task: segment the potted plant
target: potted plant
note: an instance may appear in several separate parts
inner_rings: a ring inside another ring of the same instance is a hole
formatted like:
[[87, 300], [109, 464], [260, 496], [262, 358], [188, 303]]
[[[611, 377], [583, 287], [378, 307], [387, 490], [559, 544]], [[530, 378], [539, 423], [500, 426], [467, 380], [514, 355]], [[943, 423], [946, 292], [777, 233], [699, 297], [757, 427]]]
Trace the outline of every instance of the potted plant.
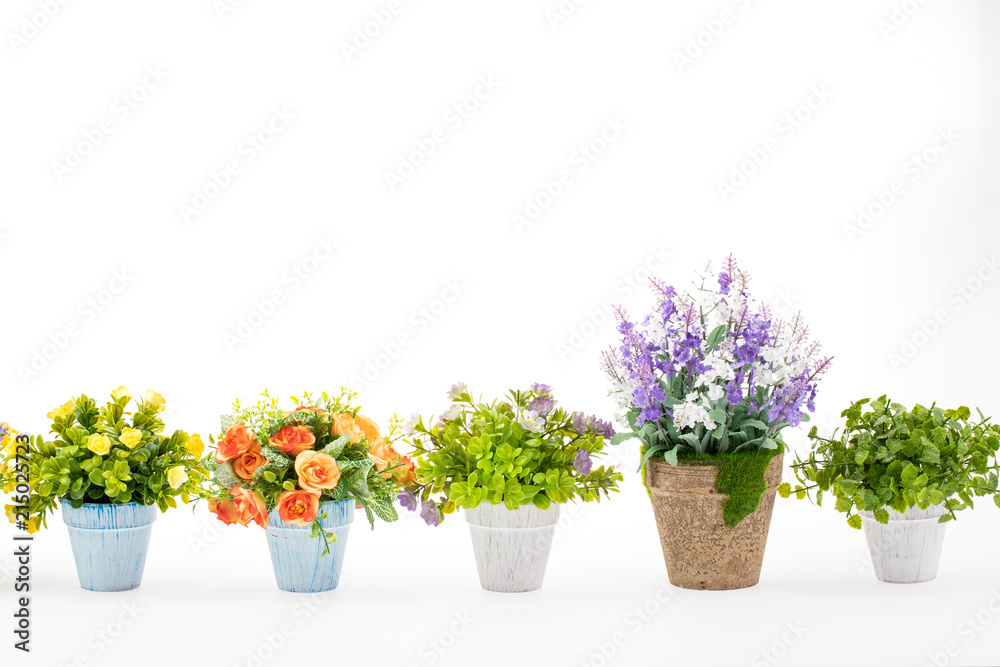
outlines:
[[893, 583], [918, 583], [936, 578], [947, 522], [955, 519], [958, 511], [973, 507], [973, 497], [992, 495], [995, 503], [1000, 506], [996, 457], [1000, 441], [1000, 430], [979, 412], [979, 421], [971, 421], [968, 407], [949, 410], [918, 405], [910, 410], [883, 395], [876, 400], [860, 399], [840, 414], [846, 419], [843, 431], [828, 438], [819, 436], [815, 427], [808, 433], [813, 446], [807, 458], [792, 465], [799, 483], [793, 488], [787, 482], [778, 489], [783, 498], [793, 493], [800, 499], [815, 493], [816, 502], [821, 505], [825, 492], [834, 496], [836, 509], [847, 514], [847, 524], [856, 529], [864, 528], [877, 579]]
[[428, 525], [438, 526], [447, 515], [462, 507], [470, 528], [481, 585], [486, 590], [501, 592], [524, 592], [541, 588], [560, 504], [577, 500], [589, 502], [615, 491], [622, 476], [612, 468], [594, 467], [592, 459], [601, 455], [607, 438], [614, 434], [610, 424], [579, 412], [569, 412], [558, 405], [547, 385], [533, 384], [528, 391], [510, 391], [506, 401], [475, 402], [464, 383], [454, 385], [448, 394], [453, 404], [429, 426], [416, 415], [403, 428], [414, 448], [415, 471], [399, 494], [401, 505], [413, 512], [420, 506], [420, 515]]
[[223, 418], [223, 430], [210, 455], [203, 462], [211, 472], [210, 511], [226, 524], [248, 525], [252, 522], [265, 529], [277, 587], [288, 592], [321, 592], [335, 589], [339, 582], [350, 527], [356, 509], [363, 509], [373, 529], [376, 516], [389, 523], [399, 518], [393, 505], [402, 476], [406, 474], [406, 460], [398, 455], [387, 438], [380, 435], [376, 424], [350, 404], [357, 394], [343, 387], [337, 398], [329, 395], [292, 397], [297, 407], [289, 412], [282, 409], [278, 400], [265, 391], [255, 405], [245, 408], [236, 400], [233, 413]]
[[[168, 437], [164, 433], [165, 426], [159, 415], [165, 407], [163, 396], [151, 391], [136, 401], [134, 411], [125, 410], [133, 398], [125, 387], [119, 387], [101, 409], [94, 400], [82, 394], [47, 414], [56, 439], [48, 441], [36, 435], [27, 446], [27, 472], [32, 484], [30, 493], [16, 498], [21, 508], [7, 508], [12, 520], [24, 521], [29, 533], [47, 525], [47, 514], [61, 504], [63, 520], [67, 525], [81, 587], [95, 591], [125, 591], [140, 586], [157, 507], [161, 512], [177, 506], [176, 497], [186, 503], [199, 496], [199, 488], [207, 473], [198, 462], [204, 447], [199, 436], [178, 430]], [[13, 450], [5, 450], [5, 488], [20, 483], [24, 470]]]
[[832, 359], [818, 357], [819, 344], [810, 342], [800, 315], [786, 323], [777, 320], [765, 306], [756, 307], [748, 293], [750, 277], [730, 255], [717, 275], [708, 264], [684, 294], [654, 278], [651, 283], [657, 299], [655, 309], [637, 324], [621, 308], [617, 312], [621, 346], [604, 354], [604, 369], [613, 383], [610, 393], [619, 404], [618, 419], [631, 430], [613, 438], [616, 444], [633, 436], [641, 440], [640, 470], [653, 506], [670, 583], [683, 588], [723, 590], [752, 586], [758, 583], [776, 488], [780, 482], [784, 447], [780, 431], [808, 419], [805, 410], [813, 411], [818, 379], [828, 368]]

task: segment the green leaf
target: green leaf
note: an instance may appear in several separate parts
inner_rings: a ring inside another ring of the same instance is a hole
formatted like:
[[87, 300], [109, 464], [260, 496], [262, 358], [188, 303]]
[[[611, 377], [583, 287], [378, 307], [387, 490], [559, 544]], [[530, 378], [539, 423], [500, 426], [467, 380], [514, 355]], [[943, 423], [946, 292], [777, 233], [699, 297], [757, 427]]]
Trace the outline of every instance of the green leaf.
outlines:
[[875, 520], [882, 524], [888, 524], [889, 518], [889, 514], [887, 509], [883, 508], [878, 508], [873, 513]]
[[705, 345], [705, 353], [706, 355], [718, 346], [726, 332], [727, 328], [727, 325], [719, 325], [714, 328], [707, 338]]
[[611, 438], [611, 445], [617, 445], [636, 437], [633, 433], [629, 432], [624, 433], [618, 433]]
[[791, 486], [788, 482], [779, 484], [777, 489], [777, 493], [783, 498], [789, 498], [791, 494]]
[[854, 514], [848, 517], [847, 522], [849, 526], [855, 529], [861, 529], [862, 525], [862, 517], [858, 514]]
[[319, 451], [323, 452], [335, 458], [341, 456], [345, 447], [350, 443], [350, 436], [343, 435], [328, 444]]

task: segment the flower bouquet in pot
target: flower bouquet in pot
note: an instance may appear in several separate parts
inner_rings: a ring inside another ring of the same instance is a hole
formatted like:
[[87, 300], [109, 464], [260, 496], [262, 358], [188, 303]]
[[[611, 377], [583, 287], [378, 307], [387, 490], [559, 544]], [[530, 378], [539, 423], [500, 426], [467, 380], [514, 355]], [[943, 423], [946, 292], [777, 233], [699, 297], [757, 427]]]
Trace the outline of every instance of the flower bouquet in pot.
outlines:
[[257, 525], [265, 529], [277, 587], [290, 592], [319, 592], [335, 589], [339, 582], [349, 531], [356, 509], [363, 509], [373, 529], [375, 516], [389, 523], [398, 518], [394, 505], [400, 481], [407, 472], [407, 461], [396, 453], [388, 439], [380, 435], [376, 424], [350, 404], [356, 394], [344, 388], [336, 398], [325, 393], [315, 398], [307, 393], [291, 399], [298, 406], [289, 412], [282, 409], [278, 399], [265, 392], [254, 406], [245, 408], [236, 400], [233, 414], [223, 418], [223, 432], [203, 464], [211, 471], [210, 511], [226, 524]]
[[750, 277], [730, 256], [716, 275], [708, 264], [685, 293], [654, 279], [650, 282], [657, 300], [654, 310], [636, 323], [622, 310], [617, 311], [621, 346], [605, 354], [604, 367], [612, 382], [611, 393], [619, 405], [618, 419], [631, 430], [615, 437], [615, 444], [634, 436], [641, 441], [640, 471], [652, 501], [670, 583], [683, 588], [724, 590], [752, 586], [758, 583], [775, 493], [781, 477], [784, 446], [780, 431], [808, 419], [819, 381], [832, 359], [819, 357], [819, 344], [808, 341], [808, 330], [798, 315], [789, 322], [778, 321], [765, 305], [755, 306], [749, 294]]
[[533, 384], [528, 391], [510, 391], [505, 401], [475, 402], [463, 382], [450, 389], [451, 407], [428, 426], [416, 415], [403, 428], [410, 437], [416, 469], [399, 494], [400, 503], [411, 512], [417, 510], [428, 525], [436, 526], [457, 509], [463, 508], [470, 530], [482, 588], [499, 592], [524, 592], [541, 588], [560, 505], [572, 501], [597, 501], [616, 489], [622, 476], [611, 467], [594, 467], [593, 459], [602, 455], [607, 439], [614, 434], [610, 424], [579, 412], [569, 412], [558, 405], [547, 385]]
[[778, 491], [784, 498], [794, 493], [798, 498], [813, 497], [821, 505], [825, 493], [834, 496], [836, 509], [847, 514], [847, 523], [854, 529], [864, 529], [877, 579], [893, 583], [913, 583], [931, 580], [937, 575], [947, 521], [954, 520], [958, 511], [973, 507], [974, 496], [990, 496], [1000, 506], [996, 457], [1000, 441], [1000, 430], [979, 412], [979, 421], [970, 421], [970, 408], [946, 409], [917, 405], [910, 410], [883, 395], [875, 401], [865, 398], [854, 403], [840, 415], [846, 419], [843, 431], [828, 438], [819, 436], [815, 427], [808, 433], [813, 446], [806, 459], [798, 458], [792, 466], [800, 485], [782, 484]]
[[14, 496], [20, 507], [6, 507], [11, 520], [25, 521], [29, 533], [47, 525], [47, 515], [61, 505], [63, 519], [67, 525], [81, 587], [96, 591], [124, 591], [140, 586], [157, 507], [161, 511], [177, 507], [178, 496], [184, 504], [197, 497], [208, 472], [199, 463], [204, 447], [199, 436], [178, 430], [168, 437], [159, 414], [166, 407], [163, 397], [153, 391], [136, 400], [133, 411], [127, 409], [133, 398], [124, 387], [117, 388], [103, 408], [83, 394], [47, 414], [52, 423], [53, 441], [35, 435], [19, 454], [13, 449], [5, 450], [4, 471], [5, 488], [19, 489], [26, 473], [31, 482], [31, 493]]

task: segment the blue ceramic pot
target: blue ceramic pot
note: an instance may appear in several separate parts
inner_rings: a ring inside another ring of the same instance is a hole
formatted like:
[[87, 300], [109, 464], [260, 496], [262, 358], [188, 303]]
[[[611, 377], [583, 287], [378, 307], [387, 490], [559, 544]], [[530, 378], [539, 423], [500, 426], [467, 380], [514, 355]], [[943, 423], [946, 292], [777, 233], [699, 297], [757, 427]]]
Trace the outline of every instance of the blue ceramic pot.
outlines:
[[324, 546], [322, 535], [315, 538], [309, 536], [311, 527], [286, 523], [280, 519], [276, 510], [269, 513], [269, 525], [266, 530], [269, 549], [277, 585], [282, 590], [300, 593], [316, 593], [335, 589], [338, 585], [346, 548], [350, 525], [354, 519], [355, 501], [351, 499], [345, 501], [324, 501], [320, 503], [319, 515], [327, 514], [320, 522], [326, 530], [337, 534], [337, 541], [330, 544], [330, 553], [321, 557]]
[[143, 573], [153, 523], [156, 518], [157, 509], [155, 505], [147, 506], [131, 503], [119, 505], [107, 504], [86, 504], [75, 510], [68, 502], [62, 502], [62, 517], [67, 526], [80, 584], [86, 590], [108, 592], [132, 590], [140, 585]]

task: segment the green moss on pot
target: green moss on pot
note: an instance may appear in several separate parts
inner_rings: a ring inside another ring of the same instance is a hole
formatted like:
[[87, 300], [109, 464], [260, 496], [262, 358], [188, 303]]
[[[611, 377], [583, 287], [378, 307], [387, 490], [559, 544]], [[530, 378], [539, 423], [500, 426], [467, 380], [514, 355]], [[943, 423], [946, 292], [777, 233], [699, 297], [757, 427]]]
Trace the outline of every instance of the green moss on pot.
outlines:
[[784, 445], [779, 443], [778, 449], [708, 455], [684, 454], [679, 455], [679, 461], [697, 461], [718, 462], [719, 471], [716, 480], [716, 490], [726, 496], [723, 506], [724, 520], [728, 528], [735, 528], [745, 517], [754, 513], [759, 506], [760, 500], [767, 488], [765, 473], [773, 457], [781, 455], [784, 451]]

